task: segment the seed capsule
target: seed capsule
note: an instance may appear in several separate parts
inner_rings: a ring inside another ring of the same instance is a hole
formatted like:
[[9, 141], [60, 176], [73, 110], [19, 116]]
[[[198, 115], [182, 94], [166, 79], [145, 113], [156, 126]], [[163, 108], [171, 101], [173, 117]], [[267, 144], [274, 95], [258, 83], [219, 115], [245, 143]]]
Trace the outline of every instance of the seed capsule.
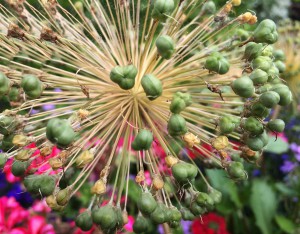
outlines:
[[127, 65], [129, 66], [117, 66], [114, 68], [112, 70], [110, 74], [110, 79], [114, 82], [118, 84], [122, 89], [127, 90], [128, 90], [134, 87], [135, 83], [135, 78], [138, 72], [136, 67], [132, 65]]
[[93, 224], [92, 220], [91, 213], [90, 211], [86, 211], [78, 215], [75, 221], [76, 226], [80, 228], [80, 229], [84, 231], [88, 231], [92, 228]]
[[265, 107], [269, 108], [273, 108], [274, 107], [279, 103], [280, 99], [280, 97], [276, 92], [272, 91], [268, 91], [264, 93], [259, 97], [260, 104], [261, 102]]
[[100, 225], [101, 229], [108, 230], [108, 229], [112, 229], [116, 226], [117, 222], [117, 215], [114, 208], [109, 204], [106, 205], [99, 208], [97, 208], [92, 211], [92, 218], [93, 222], [99, 225]]
[[152, 14], [151, 16], [155, 19], [159, 20], [163, 20], [163, 22], [166, 18], [167, 20], [167, 16], [171, 15], [174, 9], [175, 9], [175, 5], [174, 0], [155, 0], [153, 7]]
[[35, 99], [40, 97], [43, 91], [43, 85], [41, 81], [34, 75], [24, 75], [21, 84], [21, 86], [28, 97]]
[[253, 117], [264, 118], [266, 117], [270, 114], [271, 110], [266, 107], [261, 103], [259, 102], [254, 103], [250, 108], [251, 114], [251, 115], [255, 116]]
[[255, 89], [252, 81], [248, 76], [244, 76], [235, 80], [231, 83], [231, 88], [233, 89], [234, 93], [241, 97], [248, 98], [252, 97], [254, 93]]
[[91, 193], [94, 194], [100, 195], [105, 193], [106, 191], [106, 183], [102, 180], [104, 179], [100, 179], [98, 180], [97, 180], [91, 189]]
[[67, 187], [67, 188], [61, 190], [57, 193], [55, 197], [56, 199], [57, 204], [61, 206], [66, 206], [64, 205], [68, 204], [70, 197], [71, 192], [70, 188]]
[[275, 65], [278, 69], [280, 73], [282, 73], [286, 70], [286, 66], [285, 63], [279, 60], [275, 62]]
[[[249, 77], [253, 82], [254, 85], [261, 85], [265, 84], [268, 80], [268, 73], [264, 71], [260, 69], [255, 69], [250, 75]], [[269, 68], [269, 71], [268, 72], [271, 70]]]
[[279, 71], [277, 67], [273, 65], [268, 71], [267, 74], [268, 72], [268, 82], [271, 82], [275, 79], [279, 77]]
[[228, 72], [230, 67], [228, 60], [219, 53], [218, 52], [214, 52], [208, 57], [205, 63], [205, 68], [209, 70], [209, 71], [213, 71], [218, 73], [219, 74], [224, 74]]
[[133, 231], [138, 234], [147, 233], [149, 229], [149, 223], [150, 221], [146, 218], [141, 215], [139, 215], [135, 221], [133, 225]]
[[229, 175], [232, 179], [241, 180], [245, 180], [247, 177], [245, 170], [244, 172], [244, 167], [242, 163], [238, 162], [231, 162], [227, 168], [227, 171]]
[[264, 56], [260, 56], [256, 58], [252, 61], [252, 65], [253, 69], [260, 69], [264, 71], [268, 72], [268, 70], [272, 67], [273, 63], [272, 59], [270, 57]]
[[209, 210], [211, 210], [212, 209], [214, 205], [214, 201], [213, 200], [207, 193], [200, 192], [197, 194], [196, 201], [199, 206], [207, 208]]
[[267, 124], [267, 128], [274, 132], [283, 132], [285, 127], [285, 122], [283, 120], [279, 119], [274, 119], [276, 120], [270, 120]]
[[254, 41], [260, 43], [274, 44], [278, 39], [278, 35], [276, 27], [276, 25], [273, 21], [269, 19], [262, 20], [255, 30], [253, 34]]
[[195, 215], [188, 209], [184, 207], [181, 207], [180, 211], [182, 216], [182, 219], [185, 220], [190, 220], [190, 221], [195, 219]]
[[262, 51], [262, 55], [261, 53], [262, 56], [272, 57], [273, 56], [273, 52], [274, 50], [273, 46], [269, 45], [265, 47], [264, 47]]
[[170, 107], [170, 111], [175, 114], [179, 114], [182, 111], [187, 107], [191, 105], [192, 103], [192, 99], [190, 94], [188, 93], [184, 93], [178, 92], [174, 94]]
[[46, 200], [47, 205], [53, 210], [56, 211], [61, 211], [65, 208], [63, 206], [59, 206], [57, 203], [55, 198], [54, 195], [51, 195], [47, 197]]
[[149, 100], [153, 101], [154, 100], [160, 96], [161, 96], [163, 90], [162, 89], [162, 84], [160, 80], [155, 77], [155, 76], [151, 74], [144, 75], [141, 81], [142, 86]]
[[175, 43], [171, 37], [164, 35], [165, 36], [160, 36], [156, 41], [156, 45], [158, 52], [162, 58], [167, 59], [167, 60], [171, 58], [175, 51]]
[[155, 190], [159, 190], [163, 188], [164, 186], [164, 182], [161, 176], [157, 175], [156, 174], [153, 178], [152, 183]]
[[77, 157], [75, 162], [77, 167], [80, 168], [82, 168], [87, 165], [94, 160], [94, 154], [90, 151], [92, 150], [85, 150]]
[[224, 149], [229, 145], [229, 141], [227, 137], [225, 136], [219, 136], [213, 139], [212, 140], [212, 145], [216, 150], [220, 150]]
[[275, 61], [281, 60], [279, 61], [285, 61], [286, 59], [285, 52], [284, 54], [283, 50], [275, 50], [273, 54], [273, 55], [275, 59]]
[[160, 203], [159, 203], [156, 208], [151, 214], [150, 217], [152, 221], [156, 224], [161, 224], [166, 222], [168, 217], [167, 218], [166, 212], [167, 208], [164, 204]]
[[220, 130], [220, 131], [222, 135], [227, 134], [229, 134], [233, 132], [236, 127], [236, 123], [239, 122], [235, 120], [230, 116], [224, 116], [220, 118], [218, 123]]
[[0, 143], [1, 149], [5, 152], [13, 148], [14, 146], [12, 142], [14, 135], [4, 135], [4, 136], [1, 142]]
[[56, 170], [62, 168], [63, 164], [64, 165], [61, 159], [59, 158], [53, 158], [49, 159], [49, 164], [53, 170]]
[[212, 197], [213, 203], [214, 204], [219, 204], [221, 202], [222, 198], [222, 193], [219, 191], [215, 189], [213, 189], [209, 191], [209, 195], [211, 199]]
[[194, 216], [198, 216], [204, 214], [207, 210], [203, 207], [199, 206], [196, 201], [195, 201], [191, 203], [190, 210]]
[[26, 161], [23, 162], [23, 161], [14, 160], [11, 170], [12, 170], [12, 174], [15, 176], [20, 177], [24, 175], [29, 165], [30, 164]]
[[204, 3], [202, 9], [203, 12], [207, 14], [214, 14], [216, 11], [216, 6], [214, 2], [212, 1], [208, 1]]
[[29, 143], [29, 140], [27, 136], [23, 135], [15, 135], [13, 138], [13, 139], [12, 143], [16, 146], [19, 147], [23, 147]]
[[32, 152], [30, 149], [27, 149], [19, 151], [15, 157], [16, 160], [22, 161], [24, 162], [29, 160], [31, 156]]
[[9, 92], [10, 88], [10, 81], [7, 77], [3, 72], [0, 72], [0, 97], [7, 94]]
[[186, 143], [189, 148], [193, 148], [195, 144], [196, 145], [200, 144], [200, 138], [199, 140], [198, 136], [196, 136], [190, 132], [187, 132], [183, 137], [184, 142]]
[[0, 169], [2, 170], [4, 167], [7, 161], [7, 155], [3, 153], [0, 153]]
[[289, 88], [285, 85], [281, 84], [276, 84], [278, 85], [274, 85], [271, 90], [279, 94], [280, 98], [279, 105], [284, 106], [289, 105], [292, 101], [292, 94]]
[[0, 133], [4, 135], [8, 135], [12, 133], [14, 131], [15, 131], [17, 126], [16, 119], [10, 116], [2, 115], [0, 115]]
[[245, 49], [244, 58], [249, 61], [251, 61], [256, 58], [260, 56], [262, 52], [263, 46], [261, 43], [250, 42], [246, 45]]
[[149, 150], [151, 147], [153, 140], [153, 136], [152, 132], [146, 129], [141, 129], [143, 130], [140, 130], [132, 143], [132, 148], [137, 151], [142, 150]]
[[172, 116], [170, 118], [167, 126], [168, 132], [171, 136], [179, 136], [184, 135], [187, 131], [186, 122], [184, 118], [178, 114], [172, 114]]
[[150, 215], [156, 209], [157, 205], [157, 204], [156, 200], [155, 200], [150, 192], [142, 192], [141, 196], [139, 197], [137, 205], [140, 211], [145, 215]]
[[16, 87], [11, 87], [11, 88], [8, 94], [9, 101], [14, 102], [18, 102], [20, 99], [20, 93], [18, 88]]

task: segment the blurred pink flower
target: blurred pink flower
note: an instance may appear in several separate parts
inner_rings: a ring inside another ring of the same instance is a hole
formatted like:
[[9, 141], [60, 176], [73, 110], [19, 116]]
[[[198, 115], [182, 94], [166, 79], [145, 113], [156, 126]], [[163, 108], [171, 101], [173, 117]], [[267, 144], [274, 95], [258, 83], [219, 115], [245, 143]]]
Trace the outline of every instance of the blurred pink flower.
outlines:
[[134, 217], [132, 216], [128, 216], [128, 222], [124, 227], [125, 230], [129, 232], [133, 232]]

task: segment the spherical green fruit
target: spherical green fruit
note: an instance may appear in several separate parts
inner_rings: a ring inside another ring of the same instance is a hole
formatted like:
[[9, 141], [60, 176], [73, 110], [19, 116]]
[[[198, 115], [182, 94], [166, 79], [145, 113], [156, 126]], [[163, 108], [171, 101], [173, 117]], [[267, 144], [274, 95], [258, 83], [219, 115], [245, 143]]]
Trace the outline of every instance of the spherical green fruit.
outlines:
[[144, 217], [140, 215], [136, 218], [136, 219], [133, 225], [133, 231], [138, 234], [141, 233], [146, 233], [148, 231], [149, 227], [149, 223], [150, 221]]
[[192, 103], [192, 99], [190, 94], [188, 93], [184, 93], [178, 92], [174, 94], [173, 97], [170, 107], [170, 111], [175, 114], [179, 114], [182, 111], [187, 107], [191, 105]]
[[67, 188], [60, 190], [56, 195], [56, 200], [58, 205], [63, 206], [67, 205], [69, 201], [70, 197], [71, 190], [67, 187]]
[[258, 43], [264, 43], [271, 44], [275, 43], [278, 39], [278, 35], [276, 27], [276, 25], [272, 20], [268, 19], [261, 21], [260, 23], [255, 30], [253, 34], [254, 41]]
[[150, 215], [156, 209], [157, 205], [157, 204], [156, 200], [155, 200], [150, 192], [143, 192], [140, 197], [137, 204], [140, 211], [145, 215]]
[[260, 85], [265, 84], [268, 80], [268, 73], [267, 73], [264, 71], [260, 69], [256, 69], [250, 74], [249, 78], [252, 80], [254, 85]]
[[252, 65], [253, 69], [260, 69], [266, 72], [268, 72], [268, 70], [272, 67], [273, 63], [272, 59], [270, 57], [264, 56], [260, 56], [256, 58], [252, 61]]
[[231, 87], [233, 89], [234, 93], [241, 97], [248, 98], [252, 97], [254, 93], [255, 89], [252, 81], [249, 77], [245, 76], [242, 77], [237, 79], [232, 82]]
[[15, 176], [20, 177], [24, 175], [29, 165], [28, 161], [24, 162], [16, 160], [14, 160], [11, 170], [12, 170], [12, 174]]
[[151, 74], [144, 75], [141, 81], [142, 86], [149, 100], [154, 100], [160, 96], [161, 96], [163, 90], [162, 89], [162, 84], [160, 80], [155, 77], [155, 76]]
[[286, 67], [285, 63], [279, 60], [275, 62], [275, 66], [278, 68], [279, 72], [279, 73], [283, 73], [286, 69]]
[[22, 79], [21, 86], [26, 94], [28, 96], [31, 98], [39, 98], [41, 95], [43, 91], [43, 85], [41, 81], [34, 75], [24, 75]]
[[262, 123], [254, 117], [250, 117], [246, 119], [243, 124], [243, 128], [247, 131], [254, 135], [259, 135], [263, 133], [264, 129], [264, 127]]
[[239, 162], [231, 162], [228, 167], [227, 170], [227, 171], [229, 175], [232, 179], [241, 180], [245, 180], [247, 178], [246, 173], [245, 173], [243, 164]]
[[139, 150], [149, 150], [151, 147], [153, 140], [153, 135], [151, 131], [145, 129], [141, 129], [143, 130], [140, 130], [132, 143], [132, 147], [133, 149], [138, 151]]
[[135, 78], [138, 72], [136, 67], [133, 65], [130, 65], [126, 66], [117, 66], [113, 68], [110, 74], [110, 79], [114, 82], [118, 84], [122, 89], [127, 90], [128, 90], [134, 87], [135, 83]]
[[283, 120], [279, 119], [274, 119], [276, 120], [270, 120], [267, 124], [267, 128], [274, 132], [283, 132], [285, 127], [285, 122]]
[[76, 226], [80, 228], [80, 229], [84, 231], [88, 231], [92, 228], [93, 224], [91, 215], [90, 211], [86, 211], [78, 215], [75, 221]]
[[260, 56], [262, 52], [263, 46], [263, 45], [259, 43], [259, 44], [254, 42], [251, 42], [247, 43], [247, 44], [245, 48], [244, 58], [249, 61], [251, 61], [256, 58]]
[[10, 92], [9, 90], [8, 96], [9, 100], [13, 102], [17, 102], [18, 101], [20, 97], [20, 93], [18, 88], [16, 87], [11, 87]]
[[188, 174], [188, 179], [191, 180], [192, 180], [197, 176], [198, 172], [198, 168], [194, 165], [190, 163], [185, 163], [185, 167], [187, 168]]
[[188, 180], [189, 176], [188, 168], [185, 162], [180, 162], [172, 166], [171, 171], [172, 169], [172, 174], [176, 181], [180, 183], [185, 182]]
[[256, 136], [257, 137], [250, 137], [246, 140], [246, 144], [250, 149], [254, 151], [258, 151], [262, 149], [265, 146], [264, 143], [261, 138], [260, 138]]
[[186, 122], [184, 118], [178, 114], [172, 114], [172, 115], [169, 120], [167, 125], [168, 133], [172, 136], [179, 136], [184, 135], [187, 131]]
[[268, 108], [272, 108], [276, 106], [279, 102], [280, 101], [280, 97], [276, 92], [272, 91], [268, 91], [264, 93], [259, 97], [259, 102], [263, 104], [264, 106]]
[[163, 20], [167, 19], [168, 16], [170, 16], [175, 8], [175, 4], [174, 0], [155, 0], [154, 4], [153, 5], [152, 15], [151, 16], [155, 19], [159, 20]]
[[221, 53], [215, 52], [208, 57], [205, 63], [205, 68], [209, 70], [209, 71], [213, 71], [219, 74], [225, 74], [229, 71], [230, 65], [227, 59], [220, 54]]
[[7, 94], [9, 92], [10, 88], [10, 81], [7, 77], [3, 72], [0, 72], [0, 97]]
[[273, 86], [271, 90], [279, 94], [280, 98], [279, 105], [284, 106], [289, 105], [292, 101], [292, 94], [290, 90], [286, 85], [281, 84], [277, 84]]
[[222, 135], [227, 134], [229, 134], [233, 132], [236, 126], [236, 125], [229, 116], [224, 116], [219, 119], [219, 125], [218, 123], [220, 130], [220, 131]]
[[286, 57], [284, 51], [282, 50], [275, 50], [273, 53], [273, 55], [275, 59], [275, 61], [281, 60], [279, 61], [285, 61]]
[[259, 102], [254, 103], [250, 108], [251, 114], [252, 115], [256, 117], [263, 118], [264, 118], [268, 116], [270, 114], [271, 110], [266, 107], [261, 103]]
[[107, 230], [115, 227], [117, 223], [117, 218], [116, 213], [113, 207], [109, 204], [93, 210], [92, 213], [92, 218], [93, 222], [99, 225], [100, 225], [101, 229]]
[[167, 217], [166, 216], [166, 206], [164, 204], [160, 203], [159, 203], [156, 208], [151, 214], [150, 217], [153, 222], [157, 224], [161, 224], [165, 222], [166, 222]]
[[268, 71], [267, 74], [268, 72], [268, 82], [270, 82], [275, 81], [273, 80], [279, 77], [279, 71], [277, 67], [273, 65]]
[[167, 60], [171, 58], [175, 51], [175, 43], [173, 39], [171, 37], [164, 35], [165, 36], [160, 36], [156, 41], [156, 45], [158, 52], [162, 58], [167, 59]]
[[182, 217], [181, 213], [176, 207], [172, 207], [168, 210], [170, 210], [170, 217], [169, 217], [171, 221], [180, 221]]

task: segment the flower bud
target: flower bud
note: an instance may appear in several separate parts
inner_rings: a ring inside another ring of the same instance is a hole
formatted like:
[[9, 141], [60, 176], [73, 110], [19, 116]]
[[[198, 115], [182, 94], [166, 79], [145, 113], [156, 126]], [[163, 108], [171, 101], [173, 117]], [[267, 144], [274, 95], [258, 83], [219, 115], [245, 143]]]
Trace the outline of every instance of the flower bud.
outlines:
[[134, 87], [135, 83], [135, 78], [138, 72], [136, 67], [132, 65], [127, 65], [129, 66], [117, 66], [113, 68], [110, 74], [110, 79], [114, 82], [118, 84], [122, 89], [127, 90], [128, 90]]
[[274, 119], [276, 120], [270, 120], [267, 124], [267, 128], [274, 132], [283, 132], [285, 127], [285, 122], [283, 120], [279, 119]]
[[5, 95], [8, 94], [8, 93], [10, 89], [10, 81], [7, 77], [3, 72], [0, 72], [0, 97]]
[[205, 63], [205, 68], [209, 70], [209, 71], [213, 71], [219, 74], [224, 74], [228, 72], [230, 67], [228, 60], [219, 53], [218, 52], [214, 52], [208, 57]]
[[167, 19], [167, 16], [170, 16], [175, 8], [175, 5], [174, 0], [155, 0], [154, 4], [153, 5], [152, 15], [151, 16], [155, 19], [159, 20], [163, 20]]
[[255, 42], [261, 43], [274, 44], [278, 39], [278, 34], [276, 29], [276, 25], [273, 21], [269, 19], [262, 20], [255, 30], [253, 36]]
[[32, 152], [32, 150], [28, 149], [24, 149], [26, 150], [22, 150], [20, 151], [16, 154], [15, 159], [21, 161], [28, 161], [30, 159]]
[[186, 122], [184, 118], [178, 114], [172, 114], [172, 116], [170, 118], [167, 126], [168, 132], [171, 136], [179, 136], [184, 135], [187, 131]]
[[153, 101], [154, 100], [160, 96], [161, 96], [163, 90], [162, 89], [162, 84], [160, 80], [155, 77], [155, 76], [151, 74], [144, 75], [141, 81], [142, 86], [149, 100]]
[[92, 150], [84, 150], [76, 159], [75, 161], [76, 165], [78, 168], [82, 168], [87, 165], [94, 160], [94, 154], [90, 151]]
[[219, 136], [213, 139], [212, 140], [212, 145], [216, 150], [220, 150], [224, 149], [229, 145], [229, 141], [227, 137], [225, 136]]
[[246, 46], [245, 48], [244, 57], [246, 60], [251, 61], [256, 58], [260, 56], [262, 52], [263, 48], [263, 45], [261, 43], [249, 42]]
[[2, 170], [4, 167], [7, 161], [7, 155], [4, 153], [0, 153], [0, 169]]
[[53, 170], [56, 170], [62, 168], [63, 164], [64, 165], [61, 159], [59, 158], [50, 158], [48, 162], [49, 162], [49, 164]]
[[55, 144], [59, 147], [64, 148], [68, 146], [74, 141], [75, 137], [75, 133], [72, 127], [68, 121], [63, 119], [55, 118], [49, 121], [46, 128], [46, 136], [48, 140]]
[[64, 205], [68, 204], [70, 197], [71, 193], [71, 189], [67, 187], [67, 188], [61, 190], [57, 193], [55, 197], [56, 199], [57, 204], [61, 206], [66, 206]]
[[22, 87], [27, 96], [33, 99], [39, 98], [41, 95], [43, 91], [43, 85], [41, 81], [34, 75], [24, 75], [21, 83], [21, 87]]
[[105, 193], [106, 191], [106, 183], [102, 180], [104, 179], [100, 179], [98, 180], [97, 180], [91, 189], [91, 193], [94, 194], [101, 195]]
[[282, 73], [286, 70], [286, 66], [285, 63], [279, 60], [275, 62], [275, 65], [278, 69], [280, 73]]
[[140, 130], [132, 143], [132, 148], [137, 151], [142, 150], [149, 150], [151, 147], [153, 140], [153, 135], [151, 131], [145, 129], [141, 129], [143, 130]]
[[16, 146], [18, 147], [22, 147], [26, 146], [29, 142], [29, 140], [27, 136], [23, 135], [15, 135], [13, 138], [13, 139], [12, 143]]
[[158, 52], [162, 58], [167, 59], [167, 60], [171, 58], [175, 51], [175, 43], [171, 37], [164, 35], [165, 36], [160, 36], [156, 41], [156, 45]]
[[235, 94], [236, 94], [241, 97], [248, 98], [252, 97], [254, 93], [255, 89], [252, 81], [248, 76], [244, 76], [235, 80], [231, 83], [231, 87]]
[[267, 72], [272, 66], [273, 64], [273, 62], [271, 58], [266, 56], [260, 56], [256, 58], [252, 61], [252, 65], [253, 69], [258, 69], [256, 68], [263, 70]]
[[254, 85], [261, 85], [265, 84], [268, 80], [268, 73], [267, 73], [264, 71], [260, 69], [255, 69], [250, 75], [249, 77], [253, 82]]
[[152, 184], [155, 190], [159, 190], [163, 188], [164, 186], [164, 182], [161, 176], [157, 175], [154, 175], [152, 182]]
[[170, 111], [175, 114], [179, 114], [182, 111], [187, 107], [191, 105], [192, 103], [192, 99], [190, 94], [188, 93], [184, 93], [178, 92], [174, 94], [173, 97], [170, 107]]
[[165, 160], [168, 167], [172, 167], [174, 165], [179, 162], [179, 159], [175, 157], [169, 155], [169, 156], [166, 157]]
[[195, 144], [200, 144], [200, 139], [192, 133], [191, 132], [187, 132], [183, 137], [183, 141], [186, 143], [189, 148], [193, 148]]
[[259, 97], [260, 104], [261, 102], [265, 107], [269, 108], [273, 108], [274, 107], [278, 104], [280, 100], [280, 95], [273, 91], [268, 91], [264, 93]]
[[76, 226], [80, 228], [83, 231], [88, 231], [92, 228], [93, 224], [92, 218], [91, 216], [91, 212], [87, 210], [88, 211], [86, 211], [82, 213], [77, 216], [75, 222]]

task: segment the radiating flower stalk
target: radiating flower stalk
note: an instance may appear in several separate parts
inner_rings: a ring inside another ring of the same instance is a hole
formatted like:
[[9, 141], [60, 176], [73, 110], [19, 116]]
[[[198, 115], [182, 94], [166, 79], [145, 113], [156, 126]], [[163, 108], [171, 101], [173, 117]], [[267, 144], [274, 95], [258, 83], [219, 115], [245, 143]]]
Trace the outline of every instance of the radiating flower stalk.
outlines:
[[[11, 169], [15, 175], [25, 177], [24, 183], [28, 191], [46, 198], [47, 204], [54, 210], [63, 210], [70, 199], [97, 168], [101, 167], [101, 172], [91, 188], [93, 197], [87, 210], [78, 216], [76, 223], [82, 230], [89, 230], [95, 222], [105, 233], [114, 233], [127, 222], [127, 201], [129, 173], [136, 170], [136, 182], [141, 188], [137, 206], [139, 211], [133, 228], [136, 233], [148, 233], [152, 224], [164, 224], [165, 229], [178, 227], [181, 219], [190, 220], [210, 210], [221, 201], [221, 193], [212, 187], [191, 157], [185, 157], [179, 152], [183, 148], [190, 148], [207, 167], [223, 168], [233, 180], [244, 180], [248, 176], [240, 162], [234, 161], [234, 157], [242, 157], [251, 162], [256, 162], [268, 141], [267, 130], [283, 132], [284, 122], [278, 119], [268, 122], [264, 120], [276, 105], [288, 105], [292, 99], [291, 91], [281, 82], [272, 51], [266, 50], [268, 44], [274, 44], [278, 38], [275, 22], [268, 20], [262, 21], [253, 33], [242, 30], [243, 25], [257, 23], [257, 17], [250, 11], [236, 17], [232, 12], [241, 2], [237, 0], [229, 1], [218, 11], [212, 1], [137, 0], [109, 1], [86, 0], [69, 5], [73, 8], [69, 13], [54, 0], [40, 1], [41, 7], [37, 10], [25, 1], [8, 0], [6, 5], [0, 5], [0, 94], [9, 98], [11, 107], [5, 110], [0, 116], [1, 148], [5, 153], [1, 154], [0, 164], [3, 168], [7, 159], [15, 159]], [[40, 165], [50, 164], [51, 168], [41, 174], [35, 173], [37, 168], [30, 165], [38, 158], [47, 157], [56, 146], [61, 152]], [[73, 176], [65, 176], [74, 167], [80, 171], [68, 186], [61, 186], [61, 181]], [[197, 191], [193, 184], [195, 179], [202, 179], [208, 187], [205, 191]], [[161, 146], [167, 157], [158, 159], [154, 146]], [[145, 180], [145, 171], [150, 171], [152, 183], [149, 187]], [[41, 109], [46, 105], [55, 105], [55, 109]], [[134, 155], [136, 165], [132, 164], [130, 155]], [[164, 162], [171, 170], [162, 170]], [[121, 204], [121, 196], [125, 194], [125, 203]], [[203, 145], [212, 145], [212, 152]], [[36, 113], [31, 112], [32, 108], [41, 110]]]

